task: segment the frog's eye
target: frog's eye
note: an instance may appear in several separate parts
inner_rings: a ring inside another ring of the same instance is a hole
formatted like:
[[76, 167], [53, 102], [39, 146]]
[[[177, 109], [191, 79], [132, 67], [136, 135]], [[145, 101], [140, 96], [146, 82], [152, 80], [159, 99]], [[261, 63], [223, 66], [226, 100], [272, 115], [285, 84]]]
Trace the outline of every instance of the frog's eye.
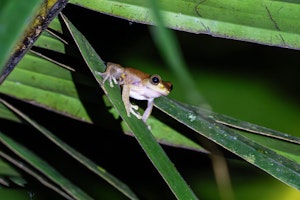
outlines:
[[151, 84], [156, 85], [158, 85], [161, 81], [161, 77], [158, 75], [152, 75], [150, 78], [150, 80]]

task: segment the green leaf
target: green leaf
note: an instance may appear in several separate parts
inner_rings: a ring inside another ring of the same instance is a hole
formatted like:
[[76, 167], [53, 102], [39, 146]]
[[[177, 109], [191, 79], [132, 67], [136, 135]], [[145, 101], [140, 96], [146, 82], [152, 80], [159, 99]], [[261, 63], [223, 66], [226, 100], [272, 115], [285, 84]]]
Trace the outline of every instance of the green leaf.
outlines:
[[174, 194], [178, 199], [196, 199], [196, 197], [189, 187], [180, 175], [176, 169], [163, 150], [155, 140], [155, 139], [144, 123], [140, 120], [134, 117], [129, 118], [126, 113], [124, 105], [121, 98], [120, 90], [116, 87], [112, 88], [107, 84], [102, 84], [102, 78], [96, 73], [100, 71], [104, 71], [105, 67], [104, 63], [87, 41], [83, 35], [65, 18], [65, 22], [77, 45], [85, 61], [98, 82], [107, 95], [112, 104], [114, 105], [123, 119], [131, 130], [151, 161], [157, 169], [164, 179]]
[[62, 10], [68, 1], [62, 0], [49, 0], [45, 1], [39, 0], [30, 0], [22, 3], [15, 1], [10, 1], [3, 4], [4, 6], [3, 14], [0, 18], [1, 31], [2, 35], [0, 35], [0, 43], [5, 42], [7, 45], [3, 47], [3, 52], [0, 51], [0, 83], [2, 83], [17, 64], [23, 57], [40, 35], [42, 31], [46, 28], [56, 15]]
[[[198, 144], [185, 136], [181, 134], [167, 125], [158, 120], [153, 117], [150, 117], [147, 121], [147, 125], [148, 123], [151, 128], [151, 132], [155, 138], [160, 144], [164, 144], [166, 145], [175, 147], [180, 148], [188, 149], [205, 153], [209, 153], [207, 151]], [[124, 122], [122, 120], [122, 127], [125, 133], [129, 135], [134, 136], [132, 132]]]
[[2, 104], [0, 104], [0, 118], [1, 118], [13, 121], [18, 122], [20, 123], [21, 121], [14, 113], [5, 106]]
[[[230, 0], [225, 1], [219, 0], [201, 0], [197, 1], [183, 0], [164, 0], [159, 1], [166, 26], [175, 29], [195, 33], [202, 33], [214, 36], [253, 42], [262, 44], [271, 45], [287, 48], [296, 49], [300, 49], [300, 27], [299, 23], [300, 13], [300, 4], [296, 1], [270, 1], [252, 0], [248, 1]], [[144, 1], [129, 0], [115, 1], [105, 0], [101, 1], [71, 0], [70, 3], [76, 4], [94, 10], [111, 15], [127, 19], [127, 20], [147, 24], [156, 24], [156, 20], [152, 17], [148, 2]]]
[[[85, 88], [89, 91], [96, 86], [94, 85], [81, 75], [79, 77], [70, 71], [61, 67], [57, 64], [52, 62], [32, 53], [27, 53], [7, 79], [3, 83], [0, 88], [0, 92], [19, 99], [22, 99], [35, 105], [37, 105], [53, 111], [61, 113], [70, 117], [89, 122], [92, 122], [91, 117], [86, 110], [78, 95], [77, 87]], [[58, 39], [48, 32], [44, 32], [39, 38], [36, 43], [37, 47], [46, 48], [52, 52], [57, 52], [65, 54], [65, 43]], [[49, 25], [53, 30], [59, 33], [62, 32], [59, 20], [57, 18]], [[90, 94], [86, 94], [86, 99], [95, 99], [90, 97]], [[80, 83], [74, 83], [74, 79], [80, 79]], [[6, 118], [9, 116], [4, 113], [2, 116]]]
[[[175, 119], [189, 127], [198, 133], [204, 136], [252, 164], [256, 166], [285, 183], [297, 189], [300, 189], [300, 162], [299, 164], [300, 156], [295, 153], [300, 151], [300, 145], [278, 140], [278, 139], [269, 138], [265, 136], [246, 133], [242, 134], [235, 129], [230, 128], [216, 121], [216, 119], [224, 118], [224, 116], [206, 111], [165, 98], [160, 98], [155, 101], [157, 107], [171, 116]], [[251, 124], [252, 130], [262, 130], [268, 135], [272, 135], [274, 131], [268, 131], [267, 129]], [[276, 132], [277, 134], [297, 143], [300, 139], [282, 133]], [[237, 120], [238, 122], [231, 123], [233, 127], [241, 127], [240, 129], [245, 130], [249, 129], [249, 126], [243, 125]]]
[[58, 34], [63, 34], [62, 32], [61, 25], [58, 18], [57, 17], [52, 20], [53, 21], [49, 24], [49, 28], [41, 34], [41, 35], [35, 43], [34, 46], [40, 47], [46, 49], [57, 52], [62, 53], [66, 53], [66, 48], [67, 42], [63, 40], [63, 39], [59, 37], [60, 35]]
[[208, 106], [204, 98], [197, 89], [196, 84], [185, 62], [184, 61], [183, 56], [180, 50], [180, 46], [173, 33], [171, 30], [165, 27], [164, 19], [160, 10], [159, 4], [157, 0], [148, 0], [152, 13], [157, 28], [151, 28], [152, 32], [153, 38], [156, 44], [160, 51], [162, 56], [171, 70], [176, 75], [176, 79], [179, 80], [180, 84], [184, 86], [190, 90], [182, 90], [183, 95], [188, 103], [204, 106]]
[[2, 175], [6, 176], [17, 177], [21, 178], [21, 177], [20, 173], [16, 170], [9, 164], [8, 163], [8, 162], [2, 159], [0, 159], [0, 168], [1, 176], [4, 176]]
[[7, 94], [16, 98], [23, 99], [36, 105], [39, 105], [48, 109], [60, 112], [71, 117], [76, 117], [82, 120], [91, 121], [90, 117], [79, 99], [79, 96], [75, 85], [73, 81], [71, 72], [58, 66], [51, 62], [31, 54], [27, 54], [18, 65], [18, 66], [3, 83], [0, 88], [0, 92]]
[[[31, 119], [23, 113], [8, 103], [3, 100], [0, 99], [0, 102], [11, 110], [19, 116], [25, 121], [29, 124], [36, 129], [51, 141], [83, 165], [97, 175], [101, 177], [125, 195], [131, 199], [138, 199], [136, 195], [131, 191], [129, 187], [119, 180], [110, 174], [105, 169], [100, 166], [99, 166], [89, 159], [61, 140], [48, 130], [36, 122]], [[26, 161], [26, 156], [24, 158]]]
[[26, 161], [31, 165], [42, 173], [46, 176], [51, 180], [63, 188], [65, 191], [67, 193], [75, 199], [81, 200], [86, 200], [93, 199], [90, 197], [79, 188], [77, 187], [64, 177], [47, 163], [41, 159], [32, 152], [20, 144], [19, 144], [4, 134], [0, 132], [0, 141], [16, 154]]
[[4, 68], [5, 64], [14, 48], [19, 41], [23, 34], [30, 21], [34, 15], [35, 15], [38, 8], [43, 1], [41, 0], [30, 0], [26, 1], [10, 0], [5, 0], [0, 3], [0, 25], [1, 29], [0, 34], [0, 42], [1, 46], [0, 51], [0, 76], [4, 72]]

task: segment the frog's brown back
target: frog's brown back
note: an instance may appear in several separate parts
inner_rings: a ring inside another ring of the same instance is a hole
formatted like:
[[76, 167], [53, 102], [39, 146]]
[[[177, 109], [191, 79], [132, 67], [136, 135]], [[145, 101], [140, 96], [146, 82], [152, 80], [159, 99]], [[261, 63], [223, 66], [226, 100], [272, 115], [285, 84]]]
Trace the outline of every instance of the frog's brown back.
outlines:
[[150, 77], [150, 75], [139, 70], [134, 68], [125, 68], [124, 74], [128, 80], [129, 81], [133, 83], [134, 82], [140, 82], [142, 80], [146, 79]]

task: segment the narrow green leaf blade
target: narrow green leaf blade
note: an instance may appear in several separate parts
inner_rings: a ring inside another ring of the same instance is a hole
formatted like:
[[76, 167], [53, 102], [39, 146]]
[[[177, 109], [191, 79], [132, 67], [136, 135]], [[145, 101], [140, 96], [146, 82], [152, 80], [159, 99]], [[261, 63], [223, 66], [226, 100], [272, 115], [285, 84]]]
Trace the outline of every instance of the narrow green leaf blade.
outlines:
[[287, 141], [291, 143], [300, 144], [300, 138], [284, 133], [274, 130], [251, 123], [242, 121], [242, 120], [235, 119], [231, 117], [205, 110], [199, 110], [199, 112], [203, 114], [208, 116], [209, 115], [211, 119], [213, 119], [219, 123], [234, 128], [251, 133], [255, 134], [262, 135], [273, 138], [276, 138], [283, 141]]
[[20, 123], [21, 121], [14, 113], [5, 106], [2, 104], [0, 104], [0, 118], [9, 120], [13, 121], [18, 122]]
[[[300, 189], [300, 165], [293, 159], [289, 156], [285, 156], [286, 154], [274, 150], [274, 146], [270, 149], [270, 144], [264, 143], [260, 140], [248, 137], [235, 130], [225, 126], [219, 123], [212, 118], [211, 118], [210, 114], [200, 112], [202, 111], [194, 107], [188, 106], [166, 98], [160, 98], [155, 101], [157, 107], [171, 116], [175, 119], [187, 126], [216, 143], [222, 146], [226, 149], [239, 156], [248, 162], [256, 166], [285, 183], [297, 189]], [[291, 151], [289, 155], [295, 156]], [[283, 146], [286, 145], [286, 141], [280, 141], [285, 143]], [[297, 145], [297, 149], [299, 149], [299, 145]]]
[[70, 146], [61, 140], [48, 130], [33, 120], [17, 109], [8, 103], [3, 100], [0, 99], [0, 102], [10, 109], [11, 110], [29, 124], [35, 128], [46, 137], [55, 144], [72, 157], [78, 161], [83, 165], [96, 174], [101, 177], [120, 191], [125, 195], [131, 199], [138, 199], [136, 195], [131, 191], [129, 187], [115, 177], [113, 176], [100, 166], [96, 164], [91, 160], [86, 157], [82, 154], [74, 149]]
[[20, 144], [19, 144], [4, 134], [0, 132], [0, 141], [15, 153], [34, 167], [46, 176], [51, 180], [62, 187], [65, 191], [67, 193], [73, 197], [74, 199], [83, 200], [91, 200], [92, 198], [90, 197], [84, 192], [64, 177], [47, 163], [37, 156], [32, 152]]
[[0, 77], [4, 70], [4, 66], [15, 46], [22, 36], [25, 30], [28, 25], [30, 19], [35, 15], [38, 8], [44, 0], [29, 0], [25, 1], [11, 0], [5, 0], [0, 3], [0, 25], [1, 29], [0, 34], [0, 42], [1, 46], [0, 51]]
[[[9, 58], [5, 55], [3, 61], [1, 58], [0, 73], [0, 83], [2, 83], [17, 64], [23, 57], [29, 49], [30, 49], [41, 33], [64, 7], [67, 3], [67, 0], [31, 0], [24, 2], [10, 1], [10, 4], [5, 3], [1, 5], [9, 5], [9, 7], [5, 9], [5, 15], [0, 18], [2, 22], [2, 32], [6, 37], [11, 38], [6, 35], [15, 35], [14, 39], [12, 39], [16, 41], [11, 41], [5, 50], [10, 53]], [[12, 30], [12, 33], [7, 30], [7, 27], [14, 26], [22, 25], [20, 29]], [[7, 26], [6, 21], [11, 22], [12, 25]], [[25, 7], [25, 15], [20, 15], [20, 13], [23, 13]], [[18, 19], [14, 21], [9, 21], [8, 19]], [[22, 17], [19, 20], [16, 16]], [[7, 17], [7, 20], [2, 18]], [[16, 7], [18, 9], [13, 9]], [[22, 36], [20, 34], [23, 32]]]
[[[215, 36], [253, 42], [263, 44], [295, 49], [300, 49], [300, 25], [299, 21], [300, 15], [300, 6], [299, 2], [283, 1], [270, 1], [252, 0], [248, 1], [230, 0], [205, 0], [196, 1], [186, 0], [163, 0], [159, 2], [166, 26], [175, 29], [195, 33], [203, 33]], [[71, 0], [70, 3], [76, 4], [90, 9], [136, 22], [148, 24], [157, 24], [153, 18], [147, 1], [125, 0], [118, 0], [114, 1], [108, 0], [97, 1], [97, 0], [90, 1], [84, 0]]]
[[179, 199], [196, 199], [196, 197], [189, 187], [180, 175], [176, 169], [163, 150], [155, 140], [153, 136], [146, 126], [142, 121], [138, 119], [133, 117], [129, 118], [126, 113], [125, 108], [121, 99], [120, 90], [116, 87], [110, 89], [109, 84], [102, 85], [102, 78], [95, 72], [103, 71], [105, 70], [105, 66], [103, 62], [92, 47], [88, 42], [84, 36], [66, 19], [64, 19], [82, 55], [87, 64], [90, 68], [93, 74], [107, 95], [111, 102], [116, 108], [119, 112], [120, 115], [135, 135], [138, 141], [152, 162], [169, 186], [174, 194]]
[[[205, 149], [195, 142], [191, 140], [165, 124], [156, 119], [152, 117], [150, 117], [147, 121], [147, 122], [151, 127], [151, 131], [156, 140], [161, 144], [163, 144], [179, 148], [182, 148], [201, 152], [205, 153], [209, 153]], [[129, 135], [134, 136], [132, 132], [124, 122], [122, 122], [122, 127], [125, 133]]]
[[86, 121], [91, 121], [90, 117], [79, 98], [79, 95], [75, 84], [72, 77], [72, 72], [62, 68], [51, 62], [37, 56], [28, 53], [11, 74], [3, 83], [0, 87], [0, 92], [14, 97], [19, 99], [23, 99], [35, 105], [38, 105], [47, 109], [64, 114], [71, 117]]
[[[37, 170], [33, 169], [23, 162], [18, 159], [20, 158], [15, 158], [15, 154], [14, 156], [9, 155], [10, 153], [0, 151], [0, 157], [1, 157], [11, 164], [12, 164], [17, 167], [21, 170], [23, 171], [34, 178], [35, 178], [42, 184], [56, 192], [62, 196], [67, 199], [71, 199], [72, 198], [59, 187], [54, 183], [53, 183], [46, 178], [41, 174], [35, 171]], [[26, 182], [23, 178], [19, 177], [12, 177], [12, 181], [16, 184], [23, 187]], [[1, 130], [0, 132], [1, 134]]]

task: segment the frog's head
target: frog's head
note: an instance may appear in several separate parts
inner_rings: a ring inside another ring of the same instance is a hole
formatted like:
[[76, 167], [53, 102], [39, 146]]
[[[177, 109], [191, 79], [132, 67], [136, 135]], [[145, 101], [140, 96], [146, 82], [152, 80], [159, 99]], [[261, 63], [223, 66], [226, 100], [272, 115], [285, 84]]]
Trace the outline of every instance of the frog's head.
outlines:
[[158, 96], [156, 97], [163, 95], [163, 96], [167, 96], [170, 92], [172, 89], [172, 84], [171, 82], [167, 82], [163, 81], [159, 75], [155, 74], [153, 75], [151, 75], [146, 83], [147, 87], [153, 91], [153, 93], [154, 93], [158, 94], [154, 96]]

